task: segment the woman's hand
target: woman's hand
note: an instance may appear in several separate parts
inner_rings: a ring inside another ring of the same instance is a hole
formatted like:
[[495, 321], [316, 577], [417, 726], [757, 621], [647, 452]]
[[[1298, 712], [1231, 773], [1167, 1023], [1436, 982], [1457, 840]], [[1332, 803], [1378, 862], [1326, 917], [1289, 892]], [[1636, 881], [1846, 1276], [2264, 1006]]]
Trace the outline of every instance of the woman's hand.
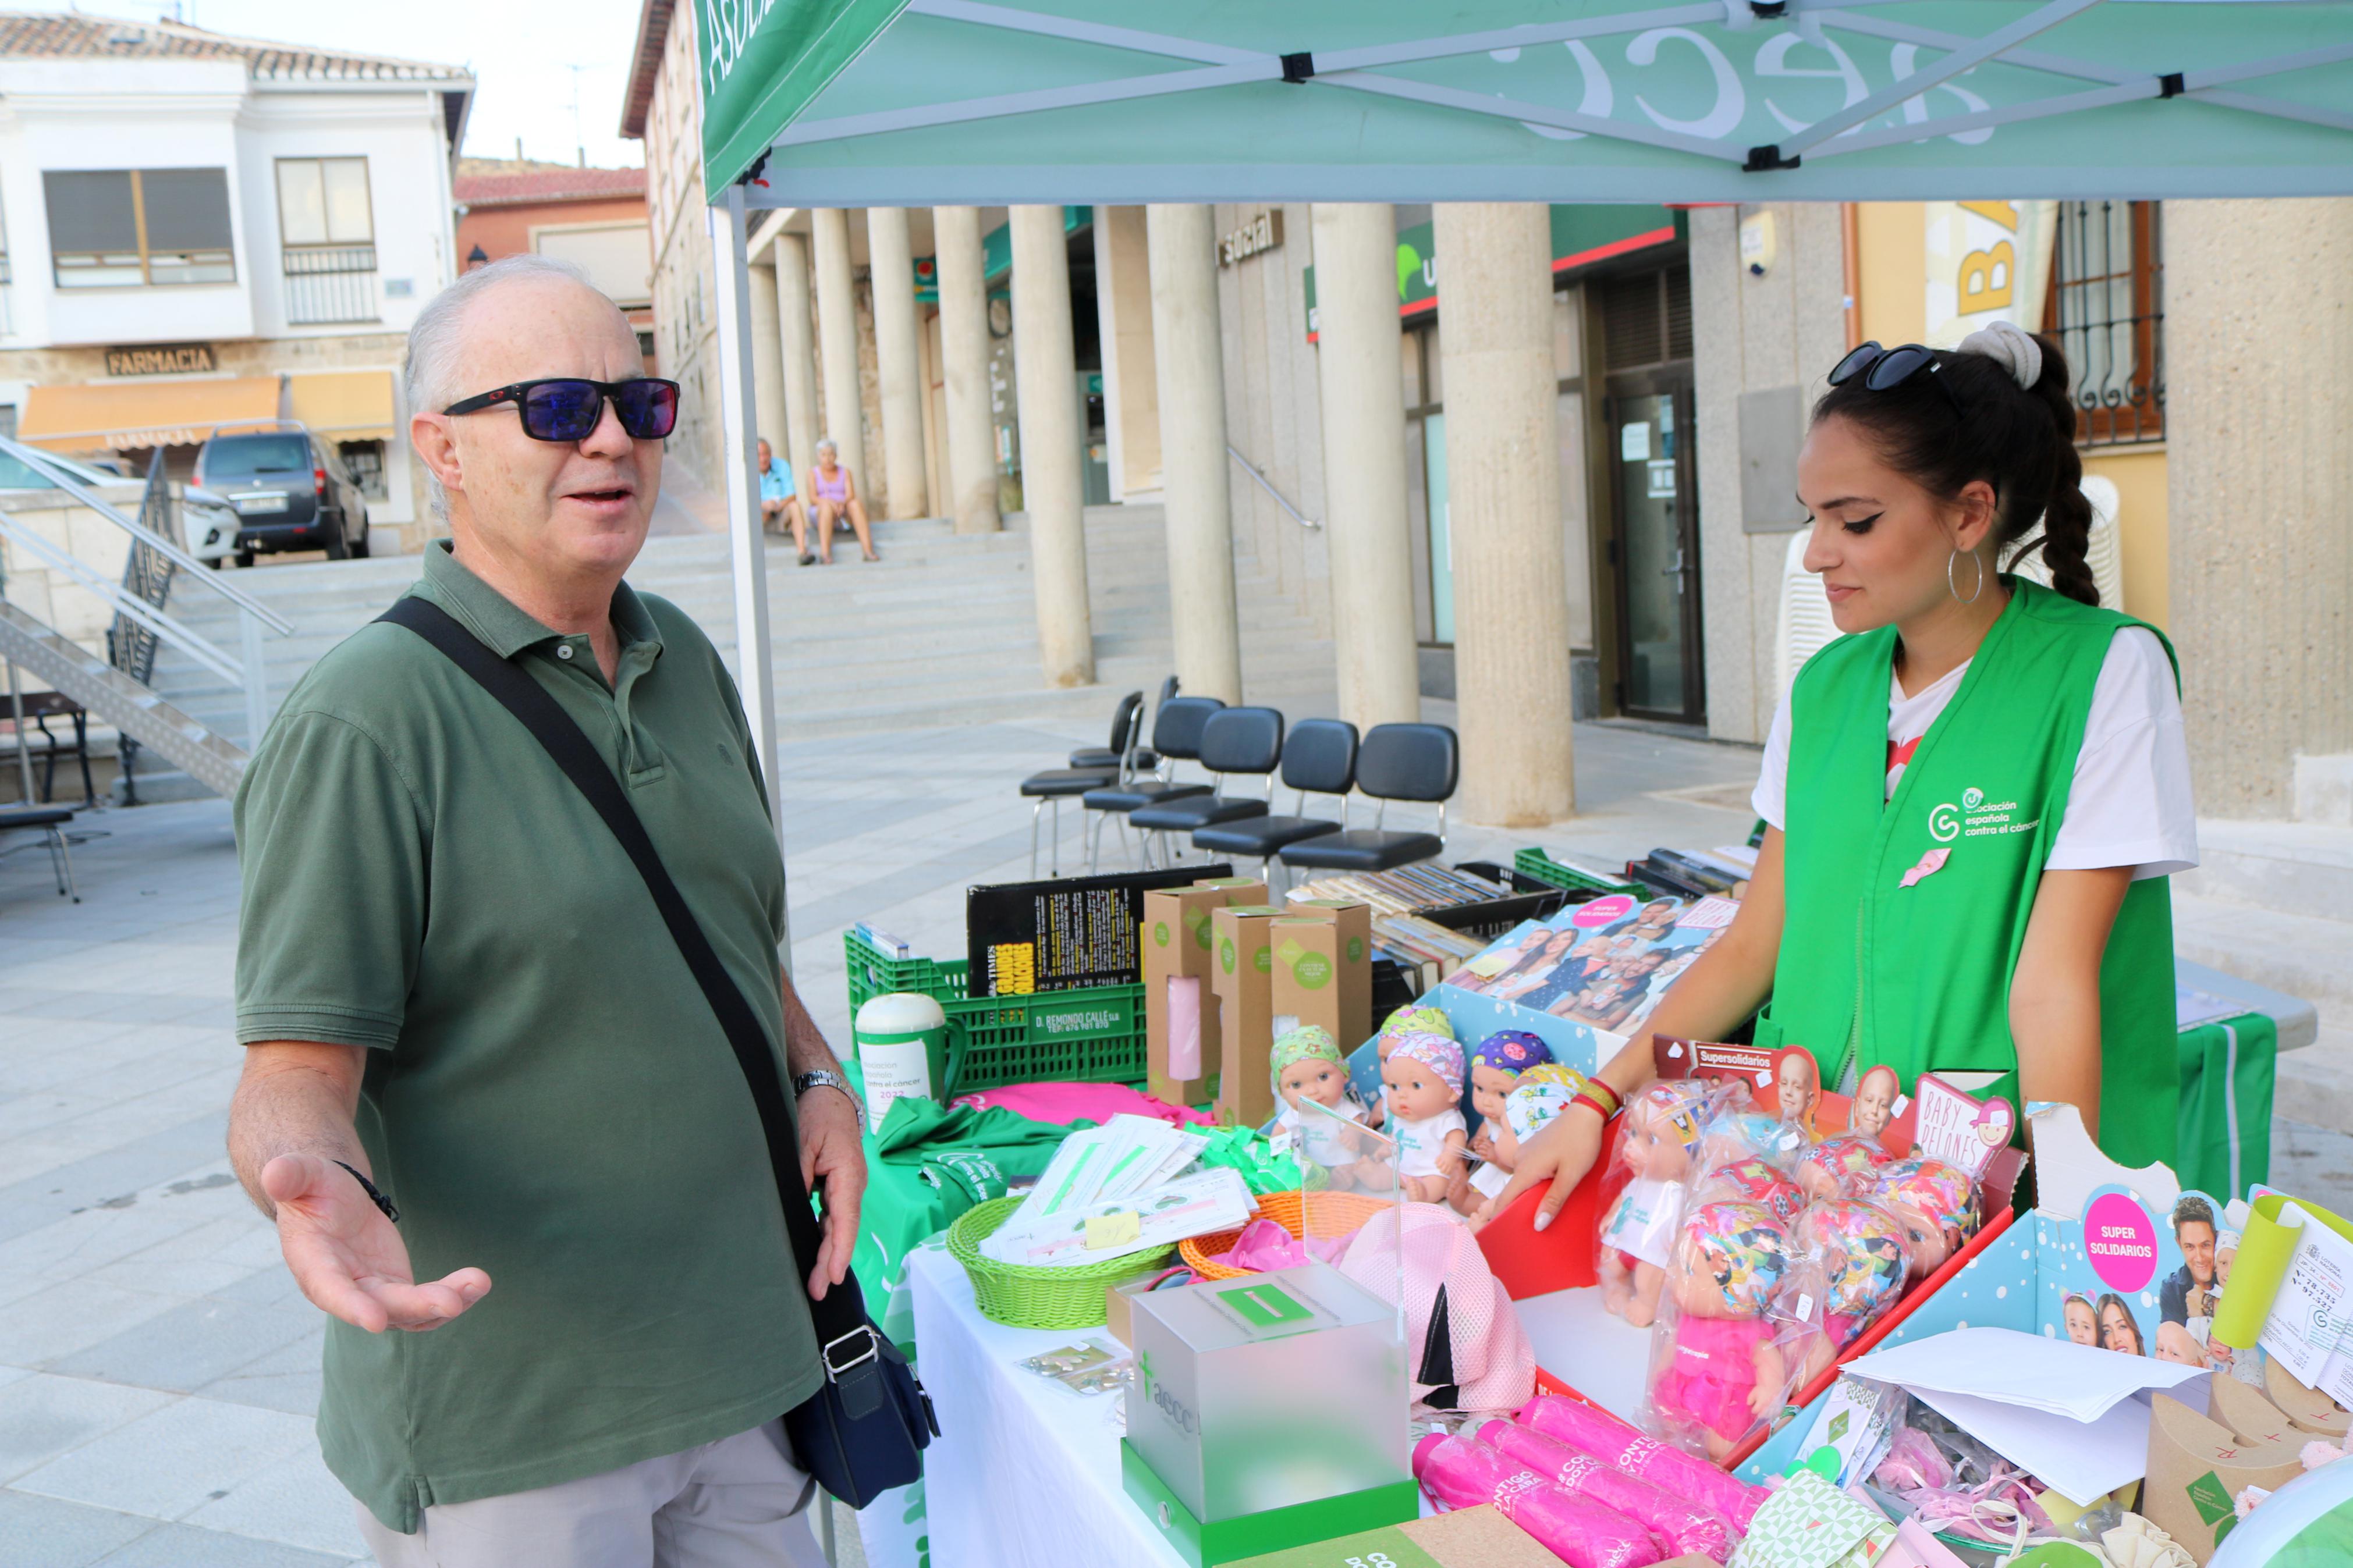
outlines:
[[1605, 1124], [1590, 1106], [1573, 1103], [1570, 1108], [1521, 1146], [1518, 1163], [1504, 1190], [1482, 1206], [1472, 1222], [1475, 1231], [1509, 1208], [1524, 1191], [1547, 1181], [1552, 1186], [1539, 1205], [1533, 1227], [1540, 1231], [1547, 1227], [1599, 1156]]

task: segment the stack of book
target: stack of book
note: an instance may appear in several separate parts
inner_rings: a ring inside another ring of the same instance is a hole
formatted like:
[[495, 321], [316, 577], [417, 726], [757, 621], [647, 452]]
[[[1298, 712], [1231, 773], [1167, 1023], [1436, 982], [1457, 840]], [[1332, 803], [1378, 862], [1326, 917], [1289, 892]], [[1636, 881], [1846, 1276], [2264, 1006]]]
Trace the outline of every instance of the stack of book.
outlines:
[[1418, 994], [1424, 994], [1490, 944], [1485, 939], [1467, 935], [1417, 916], [1383, 914], [1374, 918], [1373, 933], [1377, 949], [1398, 964]]
[[1630, 864], [1629, 872], [1649, 885], [1690, 897], [1723, 895], [1737, 899], [1743, 895], [1755, 868], [1756, 852], [1744, 847], [1722, 847], [1709, 850], [1654, 848], [1648, 857]]
[[1363, 902], [1383, 915], [1404, 915], [1508, 897], [1514, 890], [1486, 879], [1429, 862], [1376, 873], [1346, 873], [1327, 877], [1292, 890], [1293, 900], [1335, 899]]

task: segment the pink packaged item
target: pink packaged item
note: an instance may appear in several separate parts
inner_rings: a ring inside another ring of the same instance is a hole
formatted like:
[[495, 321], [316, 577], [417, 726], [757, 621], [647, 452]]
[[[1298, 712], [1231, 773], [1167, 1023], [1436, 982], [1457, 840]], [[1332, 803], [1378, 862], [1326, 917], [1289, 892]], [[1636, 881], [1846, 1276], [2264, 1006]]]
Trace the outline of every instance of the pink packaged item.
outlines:
[[1742, 1482], [1711, 1464], [1646, 1436], [1610, 1414], [1576, 1400], [1547, 1394], [1530, 1400], [1514, 1416], [1515, 1423], [1557, 1438], [1641, 1479], [1721, 1513], [1744, 1532], [1769, 1493]]
[[[1399, 1208], [1387, 1207], [1358, 1229], [1338, 1266], [1345, 1276], [1386, 1300], [1398, 1300], [1401, 1256], [1408, 1346], [1420, 1347], [1409, 1369], [1416, 1402], [1448, 1410], [1498, 1412], [1517, 1407], [1535, 1393], [1535, 1354], [1515, 1310], [1468, 1227], [1443, 1206], [1409, 1203]], [[1441, 1342], [1430, 1342], [1433, 1317], [1448, 1328]]]
[[1660, 1487], [1609, 1465], [1568, 1443], [1532, 1429], [1499, 1420], [1487, 1423], [1477, 1433], [1478, 1438], [1565, 1489], [1605, 1504], [1648, 1528], [1669, 1554], [1700, 1553], [1721, 1564], [1730, 1554], [1736, 1534], [1723, 1515], [1703, 1504], [1686, 1500]]
[[1800, 1155], [1796, 1174], [1798, 1182], [1812, 1198], [1824, 1199], [1849, 1196], [1872, 1185], [1877, 1172], [1896, 1160], [1876, 1136], [1850, 1132], [1834, 1135], [1806, 1149]]
[[1491, 1446], [1469, 1437], [1432, 1433], [1415, 1447], [1411, 1467], [1426, 1492], [1451, 1510], [1492, 1503], [1498, 1511], [1573, 1568], [1644, 1568], [1662, 1561], [1660, 1544], [1644, 1526], [1599, 1502], [1571, 1493], [1545, 1479]]
[[1314, 1259], [1337, 1265], [1348, 1247], [1349, 1237], [1296, 1238], [1282, 1224], [1268, 1219], [1252, 1220], [1239, 1234], [1229, 1251], [1211, 1258], [1211, 1261], [1256, 1272], [1268, 1272], [1297, 1267]]
[[[1686, 1216], [1670, 1269], [1665, 1310], [1654, 1330], [1650, 1400], [1653, 1430], [1720, 1463], [1781, 1406], [1790, 1392], [1807, 1327], [1778, 1303], [1789, 1266], [1787, 1230], [1772, 1211], [1760, 1205], [1725, 1201], [1705, 1204]], [[1813, 1300], [1798, 1310], [1817, 1313], [1820, 1303]]]
[[1213, 1124], [1214, 1118], [1207, 1112], [1179, 1109], [1122, 1084], [1047, 1082], [1008, 1086], [960, 1096], [952, 1103], [979, 1109], [1005, 1109], [1033, 1121], [1060, 1124], [1083, 1120], [1106, 1125], [1115, 1114], [1130, 1114], [1155, 1118], [1178, 1128]]

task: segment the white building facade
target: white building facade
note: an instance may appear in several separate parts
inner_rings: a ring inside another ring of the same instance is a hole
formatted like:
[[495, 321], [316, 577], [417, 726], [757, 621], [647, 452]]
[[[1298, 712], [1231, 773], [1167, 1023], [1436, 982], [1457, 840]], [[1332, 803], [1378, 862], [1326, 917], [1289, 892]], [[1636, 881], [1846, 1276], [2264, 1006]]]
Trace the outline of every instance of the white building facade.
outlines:
[[217, 35], [178, 24], [134, 25], [75, 15], [0, 16], [0, 426], [55, 449], [114, 458], [140, 472], [160, 447], [174, 477], [185, 477], [205, 436], [222, 422], [275, 417], [299, 419], [338, 447], [368, 495], [377, 549], [417, 548], [428, 529], [397, 388], [404, 337], [418, 309], [456, 275], [450, 177], [474, 84], [462, 68], [334, 54]]

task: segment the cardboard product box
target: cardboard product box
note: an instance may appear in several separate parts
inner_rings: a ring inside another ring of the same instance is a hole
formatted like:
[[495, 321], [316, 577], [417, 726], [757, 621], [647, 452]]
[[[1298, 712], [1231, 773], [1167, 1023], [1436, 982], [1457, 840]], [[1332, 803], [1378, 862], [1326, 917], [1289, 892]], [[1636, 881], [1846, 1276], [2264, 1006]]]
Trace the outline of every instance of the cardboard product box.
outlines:
[[1333, 1031], [1344, 1054], [1354, 1050], [1373, 1036], [1371, 910], [1366, 904], [1344, 900], [1309, 900], [1291, 901], [1286, 911], [1289, 917], [1324, 921], [1333, 925], [1340, 937], [1335, 947], [1337, 967], [1335, 988], [1340, 999], [1340, 1024]]
[[2152, 1394], [2147, 1467], [2140, 1510], [2201, 1564], [2208, 1563], [2223, 1539], [2236, 1524], [2235, 1500], [2249, 1486], [2273, 1490], [2304, 1473], [2298, 1452], [2309, 1436], [2302, 1433], [2260, 1437], [2200, 1415], [2166, 1394]]
[[1260, 1128], [1279, 1110], [1270, 1079], [1270, 1058], [1273, 1034], [1271, 927], [1284, 911], [1266, 903], [1233, 903], [1212, 912], [1212, 984], [1220, 1016], [1221, 1073], [1214, 1108], [1220, 1123]]
[[[1397, 1568], [1559, 1568], [1559, 1559], [1488, 1503], [1471, 1508], [1345, 1536], [1337, 1539], [1238, 1561], [1231, 1568], [1356, 1568], [1386, 1562]], [[1665, 1568], [1683, 1563], [1715, 1565], [1696, 1556], [1676, 1559]]]
[[1147, 1041], [1147, 1091], [1175, 1107], [1189, 1107], [1208, 1099], [1221, 1060], [1219, 1009], [1210, 984], [1212, 963], [1210, 922], [1213, 912], [1229, 902], [1229, 888], [1213, 886], [1146, 890], [1145, 894], [1142, 941]]
[[2265, 1363], [2265, 1394], [2270, 1402], [2278, 1407], [2291, 1423], [2304, 1432], [2325, 1436], [2341, 1444], [2353, 1426], [2353, 1416], [2328, 1396], [2306, 1386], [2274, 1360]]

